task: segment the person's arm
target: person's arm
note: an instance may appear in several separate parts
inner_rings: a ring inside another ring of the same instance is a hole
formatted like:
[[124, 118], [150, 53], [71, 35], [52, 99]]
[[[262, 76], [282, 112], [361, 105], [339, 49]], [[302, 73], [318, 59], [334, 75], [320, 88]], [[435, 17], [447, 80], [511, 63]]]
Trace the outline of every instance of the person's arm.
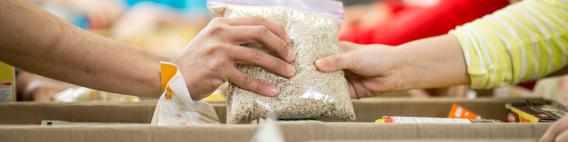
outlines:
[[[0, 4], [0, 54], [0, 60], [8, 63], [24, 70], [59, 80], [99, 90], [142, 96], [158, 97], [161, 91], [160, 74], [160, 62], [169, 59], [129, 47], [130, 46], [79, 29], [43, 11], [26, 1], [22, 0], [3, 0]], [[229, 81], [243, 88], [263, 95], [272, 96], [278, 92], [277, 88], [270, 84], [247, 75], [234, 68], [237, 63], [253, 65], [257, 65], [280, 75], [289, 77], [294, 74], [293, 67], [289, 64], [294, 58], [293, 52], [286, 46], [289, 39], [281, 25], [271, 22], [260, 17], [243, 17], [241, 18], [215, 18], [191, 41], [186, 50], [181, 56], [171, 61], [177, 64], [187, 84], [192, 98], [196, 100], [202, 99], [208, 95], [224, 82]], [[258, 50], [246, 48], [238, 45], [251, 42], [260, 42], [276, 56]]]
[[399, 47], [394, 47], [383, 45], [361, 45], [350, 43], [343, 43], [342, 47], [345, 53], [319, 59], [315, 64], [320, 71], [329, 72], [341, 69], [345, 69], [348, 71], [347, 76], [350, 82], [351, 94], [354, 97], [365, 97], [365, 95], [370, 95], [374, 92], [380, 92], [402, 90], [418, 88], [434, 88], [465, 84], [469, 82], [466, 70], [466, 65], [462, 51], [456, 38], [450, 35], [441, 36], [419, 40], [404, 44]]
[[351, 79], [356, 95], [362, 95], [375, 91], [388, 91], [418, 88], [445, 87], [451, 85], [470, 84], [473, 89], [490, 88], [513, 84], [528, 80], [540, 78], [564, 68], [568, 63], [568, 27], [564, 24], [568, 23], [568, 3], [560, 0], [545, 0], [541, 1], [525, 1], [521, 2], [478, 20], [460, 27], [446, 35], [414, 41], [393, 49], [388, 49], [383, 45], [371, 45], [367, 48], [358, 49], [342, 54], [320, 59], [316, 64], [321, 71], [332, 71], [340, 69], [346, 69], [358, 75], [355, 79]]
[[7, 0], [0, 3], [0, 34], [0, 60], [7, 62], [24, 70], [67, 82], [96, 89], [127, 94], [156, 97], [160, 94], [160, 73], [159, 62], [167, 59], [132, 48], [127, 45], [81, 30], [38, 8], [26, 1], [16, 0]]

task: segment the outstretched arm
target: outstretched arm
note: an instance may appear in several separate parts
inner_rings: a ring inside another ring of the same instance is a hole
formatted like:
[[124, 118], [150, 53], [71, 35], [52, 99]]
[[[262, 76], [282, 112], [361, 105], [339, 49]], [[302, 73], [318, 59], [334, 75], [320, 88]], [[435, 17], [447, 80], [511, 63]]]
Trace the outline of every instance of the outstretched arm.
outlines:
[[134, 94], [142, 96], [158, 96], [160, 92], [160, 76], [159, 61], [168, 59], [131, 48], [127, 45], [99, 36], [77, 28], [42, 10], [27, 1], [17, 0], [5, 0], [0, 3], [0, 36], [0, 60], [7, 62], [24, 70], [67, 82], [96, 89], [127, 94]]
[[327, 72], [343, 69], [347, 69], [347, 77], [350, 82], [350, 92], [353, 97], [365, 97], [365, 95], [371, 95], [372, 92], [378, 92], [402, 90], [418, 88], [434, 88], [465, 84], [469, 82], [466, 70], [466, 65], [462, 51], [456, 38], [451, 35], [443, 35], [443, 36], [428, 38], [411, 42], [398, 47], [394, 47], [383, 45], [361, 45], [350, 43], [342, 43], [341, 47], [345, 50], [345, 53], [320, 59], [315, 63], [319, 70]]
[[[56, 17], [43, 11], [24, 0], [2, 0], [0, 5], [0, 56], [1, 60], [27, 71], [75, 84], [99, 90], [142, 96], [156, 97], [161, 93], [160, 74], [160, 61], [171, 59], [161, 57], [132, 48], [127, 45], [84, 31], [60, 20]], [[228, 81], [233, 83], [242, 88], [267, 96], [275, 96], [279, 90], [275, 86], [245, 74], [235, 68], [235, 64], [241, 64], [256, 65], [280, 75], [287, 77], [292, 76], [295, 72], [290, 63], [294, 58], [294, 54], [287, 46], [290, 40], [281, 25], [267, 20], [261, 17], [241, 17], [237, 18], [215, 18], [191, 41], [183, 54], [171, 61], [177, 64], [183, 75], [192, 98], [196, 100], [202, 99], [211, 93], [220, 85]], [[274, 54], [269, 54], [259, 50], [247, 48], [239, 45], [253, 42], [261, 43]]]
[[568, 30], [566, 25], [568, 17], [568, 2], [559, 0], [537, 0], [520, 2], [483, 18], [459, 27], [446, 35], [414, 41], [395, 48], [388, 48], [384, 45], [370, 45], [341, 54], [323, 58], [316, 62], [318, 69], [326, 72], [341, 69], [346, 69], [353, 73], [347, 78], [351, 78], [352, 88], [357, 95], [364, 95], [374, 91], [388, 91], [417, 88], [445, 87], [450, 85], [467, 84], [476, 89], [497, 87], [545, 77], [555, 72], [561, 72], [568, 64], [568, 45]]

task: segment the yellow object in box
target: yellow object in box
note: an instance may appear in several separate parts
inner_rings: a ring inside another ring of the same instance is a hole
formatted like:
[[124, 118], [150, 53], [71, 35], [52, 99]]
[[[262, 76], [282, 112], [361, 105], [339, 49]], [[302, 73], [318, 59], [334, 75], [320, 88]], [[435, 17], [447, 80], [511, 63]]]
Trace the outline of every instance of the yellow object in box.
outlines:
[[2, 62], [0, 62], [0, 102], [3, 101], [15, 101], [16, 97], [15, 90], [15, 71], [14, 67]]

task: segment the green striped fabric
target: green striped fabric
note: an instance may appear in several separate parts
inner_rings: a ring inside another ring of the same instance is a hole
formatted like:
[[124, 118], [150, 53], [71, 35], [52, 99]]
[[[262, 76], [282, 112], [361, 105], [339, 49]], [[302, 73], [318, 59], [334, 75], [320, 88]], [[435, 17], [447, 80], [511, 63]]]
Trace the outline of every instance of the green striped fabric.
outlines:
[[458, 38], [466, 60], [468, 74], [470, 78], [472, 88], [478, 89], [487, 88], [491, 88], [518, 83], [524, 81], [538, 79], [564, 67], [568, 64], [568, 0], [526, 0], [507, 7], [492, 14], [458, 27], [450, 32]]

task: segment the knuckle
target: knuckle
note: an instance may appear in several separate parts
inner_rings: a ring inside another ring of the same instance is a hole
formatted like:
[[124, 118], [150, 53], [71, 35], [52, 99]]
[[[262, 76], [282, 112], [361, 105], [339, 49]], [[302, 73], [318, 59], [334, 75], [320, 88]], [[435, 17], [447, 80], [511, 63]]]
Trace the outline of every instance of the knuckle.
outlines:
[[242, 85], [247, 88], [252, 89], [254, 90], [256, 86], [254, 82], [254, 78], [253, 78], [249, 76], [245, 75], [241, 80]]
[[255, 16], [251, 18], [254, 19], [252, 20], [259, 24], [264, 23], [266, 22], [266, 18], [259, 16]]
[[[357, 71], [361, 71], [364, 69], [364, 65], [363, 65], [364, 63], [363, 59], [359, 56], [352, 56], [348, 58], [338, 59], [338, 60], [342, 61], [347, 62], [347, 65], [352, 65], [352, 70]], [[348, 59], [351, 58], [350, 60]]]
[[219, 24], [212, 24], [208, 31], [209, 36], [210, 35], [215, 35], [225, 32], [227, 28], [226, 26]]
[[210, 69], [214, 71], [218, 71], [222, 69], [227, 67], [227, 61], [222, 59], [215, 59], [211, 61], [210, 60], [209, 67]]
[[212, 81], [211, 81], [209, 85], [211, 87], [208, 89], [213, 90], [217, 89], [217, 87], [218, 87], [224, 83], [222, 80], [214, 80]]
[[251, 59], [251, 60], [256, 61], [258, 61], [262, 59], [263, 57], [264, 59], [264, 53], [260, 50], [255, 49], [251, 49], [250, 51], [249, 49], [249, 55]]
[[279, 60], [279, 59], [274, 58], [272, 59], [271, 60], [269, 65], [267, 65], [269, 69], [270, 68], [276, 68], [279, 72], [283, 73], [283, 72], [287, 71], [287, 66], [285, 62]]
[[259, 25], [261, 26], [256, 26], [256, 33], [259, 35], [263, 35], [268, 34], [268, 30], [269, 31], [267, 27], [265, 26]]
[[216, 44], [212, 44], [209, 48], [206, 49], [206, 53], [209, 55], [216, 54], [216, 53], [225, 51], [227, 48], [227, 46], [223, 44], [217, 43]]
[[213, 17], [215, 18], [211, 19], [211, 23], [214, 24], [222, 23], [226, 20], [225, 19], [224, 17]]

